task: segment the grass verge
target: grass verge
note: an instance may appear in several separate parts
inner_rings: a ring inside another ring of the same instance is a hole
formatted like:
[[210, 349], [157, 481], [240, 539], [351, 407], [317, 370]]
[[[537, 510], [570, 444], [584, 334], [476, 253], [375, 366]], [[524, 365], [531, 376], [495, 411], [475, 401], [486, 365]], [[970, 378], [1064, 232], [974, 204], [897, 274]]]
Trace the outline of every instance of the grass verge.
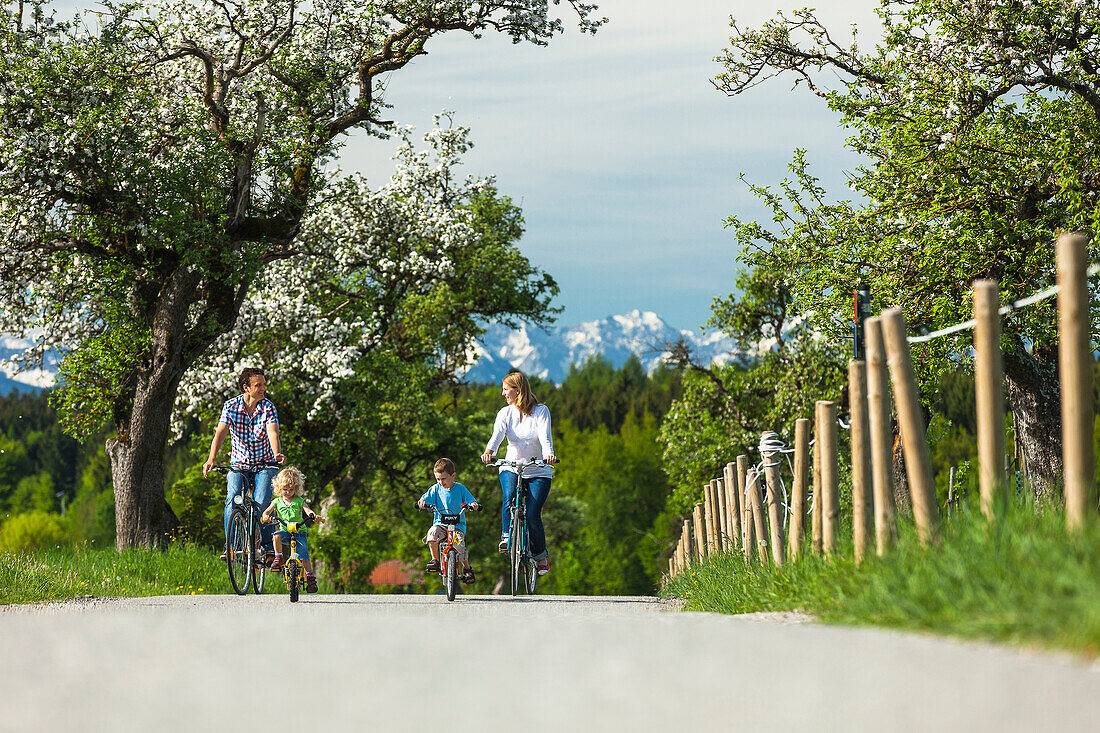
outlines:
[[941, 538], [933, 547], [921, 547], [911, 523], [900, 523], [897, 547], [885, 558], [870, 557], [857, 567], [852, 558], [850, 542], [831, 560], [809, 556], [781, 568], [745, 564], [740, 555], [723, 554], [694, 564], [690, 570], [663, 584], [661, 594], [686, 599], [685, 609], [726, 613], [803, 610], [828, 623], [884, 626], [1064, 649], [1095, 656], [1100, 650], [1100, 527], [1095, 523], [1073, 537], [1067, 535], [1062, 512], [1023, 504], [1012, 506], [998, 523], [987, 523], [982, 516], [960, 511], [943, 522]]
[[224, 563], [219, 562], [216, 552], [193, 545], [174, 543], [167, 551], [130, 550], [119, 552], [113, 548], [63, 547], [33, 552], [0, 553], [0, 604], [44, 602], [90, 596], [138, 596], [204, 594], [221, 594], [231, 591]]

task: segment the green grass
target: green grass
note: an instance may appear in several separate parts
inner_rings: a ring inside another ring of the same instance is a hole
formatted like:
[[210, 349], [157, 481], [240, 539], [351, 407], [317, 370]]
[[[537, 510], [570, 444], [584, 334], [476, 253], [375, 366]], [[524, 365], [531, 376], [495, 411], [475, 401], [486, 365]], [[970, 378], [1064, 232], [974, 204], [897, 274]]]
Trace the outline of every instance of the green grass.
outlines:
[[[18, 553], [0, 553], [0, 603], [30, 603], [71, 599], [86, 596], [138, 596], [204, 594], [220, 594], [231, 592], [225, 564], [218, 561], [217, 551], [186, 544], [173, 544], [167, 551], [92, 549], [82, 546]], [[279, 580], [269, 576], [268, 583]]]
[[808, 557], [780, 568], [745, 564], [739, 555], [722, 555], [700, 562], [662, 587], [662, 595], [686, 599], [685, 609], [726, 613], [803, 610], [828, 623], [883, 626], [1073, 650], [1095, 656], [1100, 650], [1100, 527], [1097, 522], [1076, 536], [1067, 536], [1062, 513], [1046, 508], [1021, 505], [1012, 507], [995, 526], [968, 512], [955, 513], [944, 522], [939, 543], [926, 549], [919, 544], [912, 523], [901, 523], [897, 548], [885, 558], [872, 557], [857, 567], [852, 559], [850, 539], [833, 560]]

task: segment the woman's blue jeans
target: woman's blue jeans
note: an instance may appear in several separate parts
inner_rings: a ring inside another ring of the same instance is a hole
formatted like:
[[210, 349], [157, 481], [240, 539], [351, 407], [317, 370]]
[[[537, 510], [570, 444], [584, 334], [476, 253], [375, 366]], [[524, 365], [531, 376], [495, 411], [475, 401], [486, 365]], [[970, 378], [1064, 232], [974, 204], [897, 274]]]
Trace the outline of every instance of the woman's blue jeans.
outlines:
[[[255, 475], [254, 498], [258, 505], [261, 513], [269, 506], [272, 494], [272, 481], [279, 469], [272, 467], [260, 469]], [[235, 506], [233, 500], [235, 496], [243, 492], [246, 478], [240, 473], [235, 471], [230, 471], [227, 475], [227, 489], [224, 512], [224, 530], [228, 542], [228, 529], [230, 516]], [[273, 551], [272, 535], [278, 523], [272, 522], [261, 525], [261, 542], [265, 551]]]
[[[545, 539], [545, 531], [540, 512], [550, 492], [551, 477], [531, 477], [524, 479], [529, 495], [526, 507], [526, 516], [533, 559], [540, 560], [548, 556]], [[517, 491], [518, 476], [510, 471], [502, 471], [499, 476], [504, 498], [502, 510], [502, 534], [507, 534], [510, 529], [510, 516], [509, 507]]]

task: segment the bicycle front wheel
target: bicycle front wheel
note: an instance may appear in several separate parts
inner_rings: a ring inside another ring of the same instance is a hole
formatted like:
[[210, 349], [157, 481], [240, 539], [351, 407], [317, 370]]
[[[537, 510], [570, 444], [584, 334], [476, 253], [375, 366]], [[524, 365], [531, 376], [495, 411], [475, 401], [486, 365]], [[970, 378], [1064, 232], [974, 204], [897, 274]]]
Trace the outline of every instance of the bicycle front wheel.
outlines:
[[511, 594], [514, 596], [523, 592], [524, 586], [522, 579], [522, 561], [523, 549], [521, 539], [521, 526], [524, 521], [524, 515], [513, 509], [511, 526], [509, 537], [509, 545], [511, 588]]
[[299, 570], [297, 560], [289, 560], [285, 569], [289, 593], [291, 602], [297, 602], [299, 598]]
[[235, 592], [239, 595], [243, 595], [247, 593], [252, 566], [252, 556], [246, 518], [243, 511], [237, 509], [232, 512], [230, 517], [226, 547], [226, 560], [231, 584]]
[[457, 554], [453, 549], [446, 552], [446, 574], [445, 581], [446, 593], [448, 601], [453, 601], [456, 595], [458, 583], [458, 565]]

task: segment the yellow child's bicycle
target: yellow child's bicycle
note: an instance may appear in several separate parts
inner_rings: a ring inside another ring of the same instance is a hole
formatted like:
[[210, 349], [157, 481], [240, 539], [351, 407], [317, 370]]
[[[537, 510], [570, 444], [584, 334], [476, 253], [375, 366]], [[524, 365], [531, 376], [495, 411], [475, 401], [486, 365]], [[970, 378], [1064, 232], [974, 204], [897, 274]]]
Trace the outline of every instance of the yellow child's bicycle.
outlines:
[[290, 535], [290, 551], [284, 564], [283, 571], [284, 578], [292, 603], [299, 600], [300, 589], [306, 582], [304, 566], [298, 552], [295, 535], [300, 532], [305, 532], [315, 521], [326, 522], [325, 518], [316, 514], [305, 516], [304, 521], [287, 523], [276, 515], [269, 520], [278, 522]]

